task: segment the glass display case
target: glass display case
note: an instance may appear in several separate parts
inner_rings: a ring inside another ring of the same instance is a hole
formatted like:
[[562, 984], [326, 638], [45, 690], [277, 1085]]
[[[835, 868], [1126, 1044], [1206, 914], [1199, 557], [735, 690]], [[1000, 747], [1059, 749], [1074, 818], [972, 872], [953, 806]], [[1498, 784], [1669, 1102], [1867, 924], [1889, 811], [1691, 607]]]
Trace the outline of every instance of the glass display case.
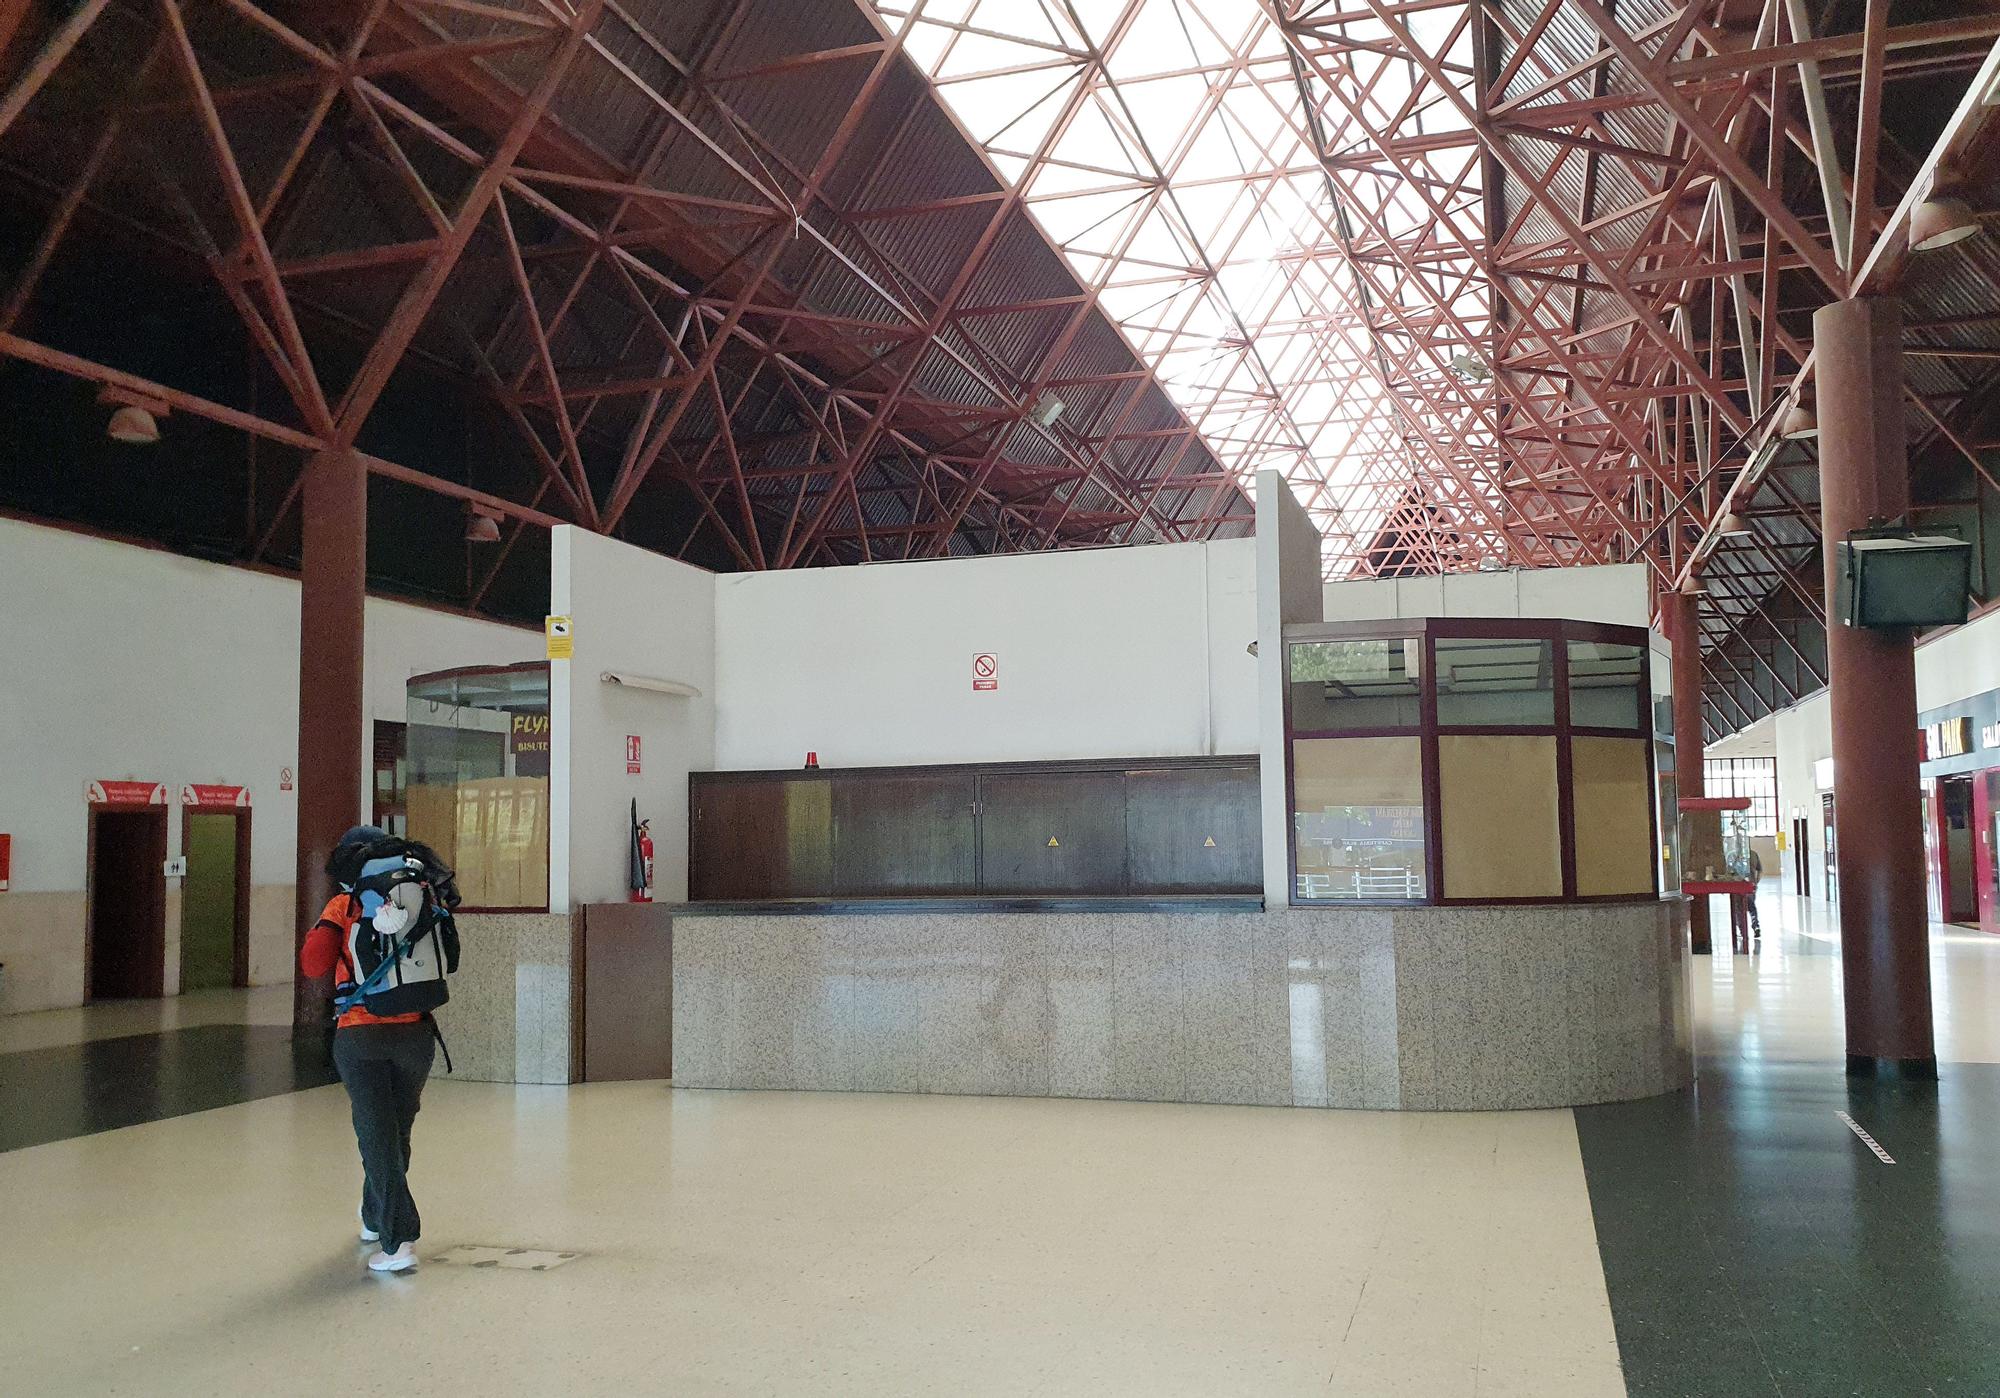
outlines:
[[1694, 894], [1748, 892], [1755, 890], [1751, 872], [1750, 797], [1697, 797], [1681, 799], [1679, 817], [1680, 846], [1683, 858], [1683, 890]]
[[1576, 901], [1645, 896], [1659, 888], [1659, 813], [1655, 801], [1655, 714], [1648, 634], [1644, 629], [1559, 621], [1441, 618], [1286, 628], [1286, 699], [1294, 902], [1457, 903]]
[[545, 910], [548, 902], [551, 737], [548, 664], [533, 662], [509, 667], [472, 667], [419, 676], [408, 681], [404, 803], [408, 837], [430, 845], [454, 871], [467, 910]]

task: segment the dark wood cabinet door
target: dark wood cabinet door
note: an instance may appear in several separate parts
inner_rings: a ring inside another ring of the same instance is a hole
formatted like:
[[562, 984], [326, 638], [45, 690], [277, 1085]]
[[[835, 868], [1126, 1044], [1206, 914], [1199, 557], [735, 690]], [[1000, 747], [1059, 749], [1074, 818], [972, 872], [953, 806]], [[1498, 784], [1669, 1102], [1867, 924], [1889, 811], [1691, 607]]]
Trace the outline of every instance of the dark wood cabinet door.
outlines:
[[1117, 771], [986, 774], [980, 778], [981, 892], [1000, 895], [1116, 895], [1126, 891], [1125, 774]]
[[1130, 891], [1135, 894], [1254, 892], [1261, 886], [1261, 810], [1258, 768], [1253, 764], [1240, 767], [1207, 767], [1134, 770], [1128, 774], [1126, 839], [1130, 852]]
[[1158, 766], [1110, 762], [850, 770], [808, 774], [789, 772], [703, 773], [691, 778], [690, 897], [695, 901], [833, 898], [964, 897], [1042, 897], [1254, 893], [1261, 887], [1260, 795], [1255, 758], [1163, 760]]
[[818, 898], [832, 896], [833, 801], [830, 782], [823, 778], [747, 779], [743, 780], [696, 780], [691, 786], [690, 857], [690, 899], [697, 901]]
[[968, 772], [897, 775], [865, 774], [833, 781], [834, 897], [963, 895], [975, 888], [976, 868], [975, 820], [976, 778]]

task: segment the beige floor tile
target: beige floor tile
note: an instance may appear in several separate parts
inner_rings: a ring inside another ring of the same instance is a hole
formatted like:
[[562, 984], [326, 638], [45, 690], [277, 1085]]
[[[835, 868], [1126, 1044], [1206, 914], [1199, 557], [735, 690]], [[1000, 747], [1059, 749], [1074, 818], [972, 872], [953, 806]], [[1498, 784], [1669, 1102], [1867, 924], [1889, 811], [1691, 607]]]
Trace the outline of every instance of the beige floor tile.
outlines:
[[[248, 1393], [321, 1376], [344, 1336], [417, 1327], [425, 1393], [1400, 1394], [1473, 1398], [1493, 1314], [1565, 1338], [1539, 1363], [1533, 1349], [1495, 1351], [1494, 1381], [1563, 1385], [1611, 1344], [1610, 1320], [1588, 1231], [1587, 1201], [1569, 1115], [1431, 1117], [1062, 1101], [678, 1092], [654, 1084], [523, 1088], [435, 1082], [417, 1127], [415, 1179], [430, 1257], [456, 1242], [552, 1247], [586, 1255], [544, 1275], [427, 1265], [411, 1278], [366, 1277], [351, 1233], [356, 1171], [344, 1097], [336, 1086], [0, 1156], [11, 1237], [0, 1257], [0, 1365], [11, 1393]], [[1527, 1306], [1512, 1279], [1537, 1229], [1557, 1271]], [[338, 1386], [352, 1393], [411, 1392], [408, 1374], [341, 1363]]]

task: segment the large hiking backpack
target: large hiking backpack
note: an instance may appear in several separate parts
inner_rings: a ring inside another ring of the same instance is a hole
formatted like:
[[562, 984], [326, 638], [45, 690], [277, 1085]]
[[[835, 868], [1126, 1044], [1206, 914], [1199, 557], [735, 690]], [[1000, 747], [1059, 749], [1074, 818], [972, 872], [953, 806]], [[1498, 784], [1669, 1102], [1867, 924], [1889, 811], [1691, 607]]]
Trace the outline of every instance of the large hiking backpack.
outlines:
[[353, 979], [336, 987], [335, 1005], [341, 1013], [358, 1005], [372, 1015], [386, 1016], [431, 1012], [449, 1000], [447, 976], [458, 968], [460, 946], [452, 911], [459, 901], [451, 873], [428, 848], [410, 841], [389, 837], [359, 852], [347, 890], [356, 914], [346, 929], [346, 964]]

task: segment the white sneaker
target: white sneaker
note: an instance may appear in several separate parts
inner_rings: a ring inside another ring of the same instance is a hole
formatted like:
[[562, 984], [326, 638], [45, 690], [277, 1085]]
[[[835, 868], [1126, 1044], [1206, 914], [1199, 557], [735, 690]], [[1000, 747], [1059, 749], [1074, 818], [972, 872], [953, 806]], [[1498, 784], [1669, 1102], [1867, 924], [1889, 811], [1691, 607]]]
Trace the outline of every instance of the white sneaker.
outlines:
[[360, 1206], [357, 1206], [357, 1218], [360, 1224], [359, 1235], [361, 1241], [371, 1243], [379, 1241], [379, 1233], [368, 1228], [365, 1222], [365, 1217]]
[[400, 1272], [416, 1268], [418, 1261], [412, 1243], [404, 1242], [392, 1253], [378, 1250], [367, 1259], [368, 1269], [375, 1272]]

